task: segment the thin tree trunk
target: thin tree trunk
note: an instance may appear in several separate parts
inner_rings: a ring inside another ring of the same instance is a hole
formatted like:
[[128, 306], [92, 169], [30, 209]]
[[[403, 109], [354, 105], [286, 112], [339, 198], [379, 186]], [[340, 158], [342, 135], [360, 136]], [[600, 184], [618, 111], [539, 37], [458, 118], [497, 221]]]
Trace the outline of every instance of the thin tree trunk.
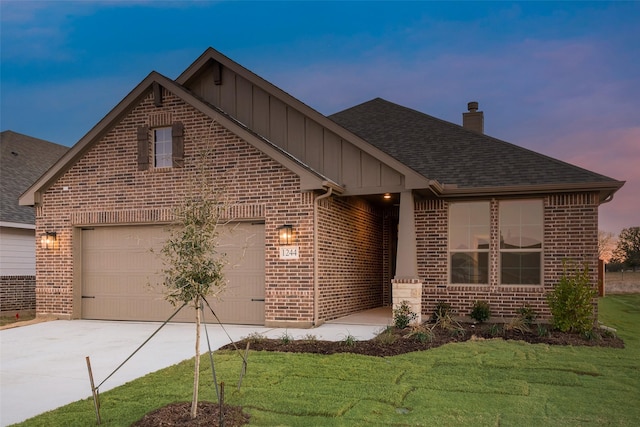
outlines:
[[200, 355], [200, 327], [201, 319], [200, 300], [200, 296], [198, 295], [195, 300], [196, 314], [196, 329], [195, 352], [195, 368], [194, 377], [193, 394], [191, 410], [191, 418], [193, 419], [197, 417], [198, 392], [199, 388], [199, 377]]

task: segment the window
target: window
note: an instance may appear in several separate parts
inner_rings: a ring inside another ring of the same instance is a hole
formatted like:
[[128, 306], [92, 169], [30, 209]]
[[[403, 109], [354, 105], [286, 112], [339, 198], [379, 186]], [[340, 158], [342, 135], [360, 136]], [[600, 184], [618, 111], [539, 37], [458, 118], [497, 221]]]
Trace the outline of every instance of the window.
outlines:
[[542, 263], [543, 219], [543, 204], [541, 200], [521, 200], [517, 201], [501, 201], [499, 205], [500, 247], [500, 271], [501, 283], [509, 285], [540, 284], [542, 271], [541, 267]]
[[161, 168], [172, 167], [172, 127], [166, 127], [164, 128], [160, 128], [154, 129], [154, 167]]
[[449, 213], [449, 250], [450, 272], [450, 282], [454, 284], [488, 284], [490, 224], [490, 211], [489, 202], [460, 202], [462, 203], [451, 203]]

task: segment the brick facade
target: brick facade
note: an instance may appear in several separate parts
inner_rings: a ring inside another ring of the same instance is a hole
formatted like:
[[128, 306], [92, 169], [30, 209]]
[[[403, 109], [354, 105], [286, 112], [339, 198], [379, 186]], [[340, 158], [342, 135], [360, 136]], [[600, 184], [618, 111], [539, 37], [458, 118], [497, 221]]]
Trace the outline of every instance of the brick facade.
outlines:
[[362, 200], [355, 198], [332, 198], [319, 201], [318, 258], [319, 265], [318, 276], [320, 292], [319, 319], [330, 320], [355, 312], [383, 306], [383, 243], [382, 216], [380, 211]]
[[528, 303], [538, 314], [541, 319], [550, 319], [550, 314], [546, 301], [546, 295], [559, 281], [563, 274], [564, 262], [571, 262], [588, 265], [592, 283], [595, 289], [597, 285], [597, 243], [598, 201], [596, 193], [578, 193], [540, 196], [544, 203], [543, 281], [542, 285], [500, 285], [499, 280], [499, 262], [498, 199], [492, 199], [490, 203], [491, 219], [489, 266], [489, 285], [448, 285], [448, 235], [447, 230], [448, 202], [441, 200], [433, 200], [416, 203], [416, 227], [419, 277], [423, 279], [422, 314], [430, 317], [438, 301], [445, 301], [451, 304], [456, 315], [465, 316], [469, 314], [476, 299], [489, 301], [494, 318], [507, 318], [517, 316], [517, 310]]
[[35, 311], [36, 306], [35, 289], [36, 281], [34, 276], [0, 276], [0, 313], [3, 315], [14, 315], [19, 312], [31, 312]]
[[[36, 293], [38, 314], [50, 314], [65, 318], [80, 317], [79, 289], [73, 285], [79, 281], [74, 263], [79, 246], [74, 237], [81, 226], [122, 224], [159, 224], [170, 222], [172, 208], [184, 198], [203, 175], [221, 189], [230, 207], [229, 219], [265, 221], [265, 265], [266, 294], [265, 313], [267, 321], [281, 321], [311, 323], [313, 315], [313, 266], [312, 251], [313, 194], [301, 192], [297, 176], [232, 133], [165, 90], [163, 107], [155, 107], [151, 92], [67, 170], [43, 195], [43, 203], [36, 210], [37, 233], [56, 230], [58, 241], [56, 250], [36, 249]], [[180, 121], [184, 124], [184, 168], [138, 170], [136, 133], [139, 125], [165, 126]], [[278, 260], [277, 227], [291, 222], [300, 238], [296, 243], [300, 247], [300, 260]]]
[[[78, 261], [81, 249], [78, 239], [81, 227], [100, 225], [161, 224], [171, 222], [173, 209], [204, 178], [222, 190], [227, 208], [225, 219], [265, 222], [265, 323], [269, 326], [308, 326], [358, 311], [390, 304], [398, 218], [398, 208], [379, 209], [363, 198], [334, 196], [318, 201], [319, 193], [301, 191], [299, 177], [239, 137], [164, 89], [163, 106], [155, 106], [151, 90], [49, 187], [36, 211], [36, 235], [55, 230], [58, 241], [56, 250], [36, 249], [36, 313], [69, 318], [80, 317], [81, 292]], [[415, 216], [418, 274], [422, 284], [422, 315], [428, 319], [438, 301], [450, 302], [457, 315], [467, 315], [476, 299], [488, 300], [495, 317], [512, 317], [527, 302], [544, 318], [550, 317], [544, 296], [558, 281], [563, 271], [563, 261], [587, 262], [596, 287], [598, 198], [596, 193], [539, 196], [544, 202], [543, 284], [536, 286], [504, 286], [499, 284], [498, 198], [490, 200], [491, 224], [488, 285], [448, 285], [448, 201], [428, 200], [415, 203]], [[149, 138], [154, 127], [171, 125], [180, 121], [184, 127], [184, 167], [139, 170], [137, 134], [139, 126], [149, 126]], [[298, 259], [279, 259], [277, 228], [284, 224], [294, 225], [300, 255]], [[314, 251], [314, 232], [317, 226], [318, 248]]]

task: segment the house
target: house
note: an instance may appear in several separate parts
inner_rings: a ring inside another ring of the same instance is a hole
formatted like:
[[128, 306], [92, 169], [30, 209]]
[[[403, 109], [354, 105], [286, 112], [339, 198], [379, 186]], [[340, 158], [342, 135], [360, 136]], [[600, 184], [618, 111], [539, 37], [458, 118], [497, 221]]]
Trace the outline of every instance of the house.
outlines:
[[36, 264], [35, 259], [35, 217], [33, 208], [18, 205], [18, 197], [67, 151], [67, 147], [7, 130], [0, 133], [0, 295], [0, 315], [11, 315], [35, 311]]
[[[471, 102], [461, 127], [378, 98], [327, 117], [213, 49], [208, 49], [174, 81], [153, 71], [21, 197], [20, 204], [35, 206], [37, 234], [56, 237], [50, 248], [37, 247], [37, 312], [68, 318], [145, 320], [164, 320], [175, 311], [163, 298], [162, 287], [157, 285], [162, 264], [150, 249], [161, 245], [175, 208], [203, 176], [222, 190], [226, 201], [222, 215], [228, 221], [219, 246], [228, 258], [228, 289], [213, 305], [221, 322], [287, 327], [310, 327], [354, 312], [408, 301], [414, 311], [428, 318], [438, 301], [449, 301], [456, 315], [467, 315], [476, 300], [489, 301], [494, 317], [512, 317], [527, 303], [544, 319], [550, 316], [544, 297], [561, 278], [564, 259], [588, 263], [594, 286], [596, 282], [598, 206], [610, 200], [623, 183], [482, 134], [483, 113]], [[188, 320], [190, 315], [180, 312], [174, 320]]]

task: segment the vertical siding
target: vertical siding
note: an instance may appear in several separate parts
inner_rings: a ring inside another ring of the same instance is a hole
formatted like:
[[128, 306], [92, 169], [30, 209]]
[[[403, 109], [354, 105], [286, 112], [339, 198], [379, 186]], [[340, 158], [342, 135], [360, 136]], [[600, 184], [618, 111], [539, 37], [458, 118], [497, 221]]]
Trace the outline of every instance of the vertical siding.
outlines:
[[211, 69], [205, 70], [200, 76], [189, 83], [189, 89], [221, 109], [303, 162], [329, 178], [354, 190], [362, 188], [375, 192], [375, 188], [380, 188], [380, 192], [384, 192], [383, 187], [402, 185], [402, 175], [357, 147], [341, 138], [298, 110], [254, 85], [243, 77], [223, 66], [222, 85], [215, 85]]

